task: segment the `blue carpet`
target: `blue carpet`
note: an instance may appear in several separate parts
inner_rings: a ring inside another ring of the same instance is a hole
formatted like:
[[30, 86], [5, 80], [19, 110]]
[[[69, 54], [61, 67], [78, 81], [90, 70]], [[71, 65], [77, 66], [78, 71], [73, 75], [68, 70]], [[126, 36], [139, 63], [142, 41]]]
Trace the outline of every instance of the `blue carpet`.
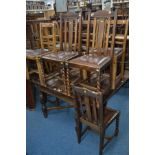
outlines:
[[[99, 141], [99, 137], [95, 132], [88, 131], [82, 140], [80, 144], [77, 143], [77, 139], [74, 127], [75, 127], [74, 116], [74, 109], [69, 109], [50, 111], [47, 119], [44, 118], [41, 110], [41, 106], [39, 100], [39, 96], [37, 96], [37, 102], [35, 111], [31, 111], [27, 110], [26, 123], [27, 127], [26, 128], [27, 135], [26, 136], [26, 151], [28, 155], [98, 155]], [[106, 147], [104, 153], [106, 155], [129, 155], [129, 92], [127, 87], [123, 87], [109, 100], [108, 105], [114, 108], [120, 110], [121, 113], [120, 118], [120, 131], [118, 137], [114, 138]], [[106, 133], [109, 134], [113, 131], [111, 126]]]

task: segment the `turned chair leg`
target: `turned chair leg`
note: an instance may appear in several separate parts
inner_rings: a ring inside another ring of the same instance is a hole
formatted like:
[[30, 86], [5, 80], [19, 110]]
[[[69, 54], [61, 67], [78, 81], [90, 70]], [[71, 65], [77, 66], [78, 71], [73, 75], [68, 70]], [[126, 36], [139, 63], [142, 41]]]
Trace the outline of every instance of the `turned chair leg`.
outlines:
[[76, 127], [75, 128], [77, 136], [78, 142], [79, 144], [81, 142], [81, 138], [82, 130], [82, 123], [81, 125], [80, 121], [76, 120]]
[[116, 119], [116, 123], [115, 136], [118, 136], [119, 130], [119, 114]]
[[99, 155], [103, 155], [103, 153], [102, 153], [104, 150], [104, 141], [105, 133], [104, 129], [100, 129], [100, 138], [99, 151]]
[[42, 105], [42, 111], [45, 118], [47, 118], [48, 114], [47, 105], [46, 106], [47, 98], [47, 94], [46, 94], [42, 92], [40, 94], [40, 101]]

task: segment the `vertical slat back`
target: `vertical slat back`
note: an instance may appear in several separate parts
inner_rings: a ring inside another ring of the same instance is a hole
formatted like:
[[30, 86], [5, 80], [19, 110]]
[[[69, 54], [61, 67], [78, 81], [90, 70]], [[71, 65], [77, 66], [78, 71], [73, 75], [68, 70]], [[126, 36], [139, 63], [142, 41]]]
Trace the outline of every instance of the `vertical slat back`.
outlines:
[[103, 121], [103, 102], [102, 104], [103, 100], [102, 93], [100, 92], [96, 92], [89, 90], [88, 89], [77, 86], [73, 86], [73, 89], [76, 100], [76, 106], [79, 107], [78, 111], [79, 109], [80, 116], [78, 117], [80, 117], [91, 123], [98, 125], [102, 123]]
[[[101, 53], [102, 51], [106, 52], [109, 46], [109, 38], [111, 35], [111, 46], [110, 46], [112, 53], [114, 52], [115, 38], [115, 33], [117, 17], [117, 11], [113, 12], [114, 13], [110, 13], [107, 11], [98, 11], [94, 13], [93, 13], [91, 18], [93, 19], [93, 36], [92, 45], [92, 49], [91, 51], [95, 50], [93, 49], [97, 49], [98, 54], [102, 54], [105, 55], [105, 53]], [[112, 19], [114, 22], [114, 24], [112, 25], [110, 24]], [[101, 50], [101, 49], [105, 49], [106, 50]], [[113, 57], [113, 54], [112, 55]]]
[[60, 40], [61, 46], [60, 44], [61, 50], [68, 51], [75, 51], [79, 50], [79, 41], [78, 36], [80, 36], [76, 34], [78, 34], [78, 28], [81, 28], [78, 25], [79, 22], [80, 24], [80, 18], [82, 17], [78, 15], [80, 14], [77, 14], [69, 12], [70, 13], [62, 14], [60, 16], [60, 29], [61, 33], [60, 37], [61, 36]]
[[89, 51], [90, 37], [90, 14], [92, 13], [88, 12], [87, 14], [87, 18], [85, 19], [80, 18], [83, 20], [81, 20], [81, 24], [78, 25], [81, 26], [81, 30], [79, 32], [80, 37], [79, 35], [79, 37], [80, 41], [79, 41], [81, 45], [81, 50], [85, 55], [85, 51], [87, 54]]

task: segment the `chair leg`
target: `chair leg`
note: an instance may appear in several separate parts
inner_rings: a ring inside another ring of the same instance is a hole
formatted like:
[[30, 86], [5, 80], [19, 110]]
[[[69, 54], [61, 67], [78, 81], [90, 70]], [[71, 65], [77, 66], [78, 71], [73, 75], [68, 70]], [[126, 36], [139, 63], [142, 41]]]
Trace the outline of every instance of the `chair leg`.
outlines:
[[79, 144], [81, 142], [81, 138], [82, 130], [82, 126], [81, 122], [76, 119], [76, 127], [75, 128], [77, 136], [78, 142]]
[[100, 138], [99, 151], [99, 155], [103, 155], [103, 153], [102, 153], [104, 150], [104, 139], [105, 133], [104, 129], [101, 129], [100, 132]]
[[59, 106], [60, 105], [60, 101], [59, 98], [56, 97], [56, 105]]
[[115, 132], [115, 136], [118, 136], [119, 130], [119, 113], [116, 119], [116, 125]]
[[40, 99], [42, 106], [42, 111], [45, 118], [47, 118], [48, 114], [47, 105], [46, 106], [47, 98], [47, 94], [46, 94], [42, 92], [40, 92]]

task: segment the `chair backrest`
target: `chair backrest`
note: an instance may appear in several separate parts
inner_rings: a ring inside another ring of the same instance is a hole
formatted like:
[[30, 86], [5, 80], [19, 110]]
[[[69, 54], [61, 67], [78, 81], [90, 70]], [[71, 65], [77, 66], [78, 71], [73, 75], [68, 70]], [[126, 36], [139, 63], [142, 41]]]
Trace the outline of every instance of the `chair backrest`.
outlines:
[[73, 90], [76, 100], [76, 104], [77, 108], [78, 116], [79, 117], [86, 121], [87, 121], [92, 124], [98, 125], [102, 125], [103, 121], [103, 115], [104, 109], [103, 96], [101, 92], [96, 92], [89, 90], [88, 89], [77, 86], [73, 86]]
[[32, 42], [33, 46], [33, 49], [37, 49], [40, 48], [40, 39], [39, 28], [39, 24], [34, 22], [31, 22], [30, 24], [31, 30], [32, 40], [33, 44]]
[[58, 22], [54, 21], [51, 23], [40, 23], [40, 34], [41, 48], [43, 49], [47, 48], [50, 51], [55, 52], [59, 50], [59, 47], [57, 47], [59, 40], [60, 35]]
[[60, 14], [60, 42], [61, 46], [60, 44], [60, 49], [64, 51], [78, 51], [80, 50], [79, 43], [79, 39], [80, 33], [78, 33], [82, 31], [80, 30], [81, 26], [80, 27], [81, 20], [81, 14], [77, 14], [69, 12], [65, 14]]
[[84, 52], [87, 53], [89, 52], [89, 46], [90, 42], [89, 44], [90, 40], [90, 18], [91, 12], [87, 12], [86, 17], [85, 19], [82, 19], [81, 24], [81, 33], [80, 42], [81, 44], [80, 48], [81, 46], [81, 50], [84, 54]]
[[[93, 31], [92, 48], [92, 52], [96, 51], [93, 49], [96, 49], [97, 54], [108, 55], [113, 56], [115, 43], [115, 33], [116, 27], [117, 15], [117, 11], [110, 13], [109, 12], [104, 10], [105, 11], [98, 11], [94, 13], [91, 15], [94, 20], [93, 21]], [[112, 52], [108, 53], [108, 51], [109, 51], [108, 48], [112, 49], [110, 51]], [[112, 20], [114, 21], [112, 25], [111, 23], [111, 19]], [[103, 48], [104, 50], [102, 50]], [[102, 52], [104, 51], [104, 53]]]
[[[126, 48], [126, 43], [128, 34], [128, 30], [129, 20], [127, 19], [123, 19], [125, 20], [117, 20], [116, 30], [115, 41], [115, 45], [116, 47], [120, 47], [124, 49]], [[112, 20], [111, 23], [112, 24], [115, 22]]]

